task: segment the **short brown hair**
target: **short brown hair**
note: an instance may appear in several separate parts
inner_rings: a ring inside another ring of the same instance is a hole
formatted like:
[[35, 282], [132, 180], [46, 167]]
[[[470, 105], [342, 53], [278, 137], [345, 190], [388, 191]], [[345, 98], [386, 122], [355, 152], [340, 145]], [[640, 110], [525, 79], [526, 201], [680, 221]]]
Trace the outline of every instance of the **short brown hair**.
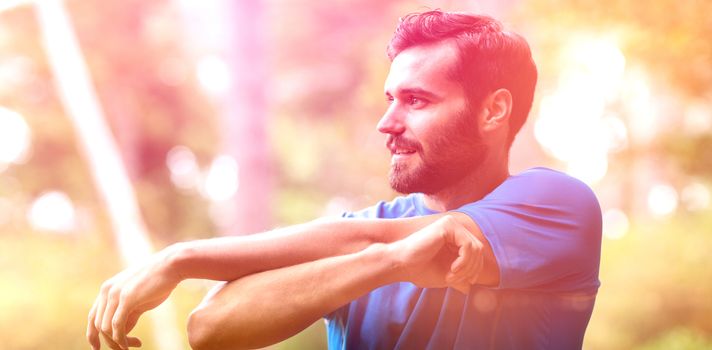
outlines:
[[420, 13], [413, 13], [402, 17], [387, 48], [388, 57], [392, 60], [401, 52], [409, 47], [437, 42], [454, 38], [460, 54], [456, 77], [470, 95], [472, 106], [479, 106], [486, 95], [502, 87], [511, 93], [513, 102], [508, 139], [509, 147], [526, 120], [531, 108], [537, 77], [537, 70], [528, 44], [525, 39], [516, 33], [504, 30], [500, 22], [488, 16], [461, 13], [445, 12], [436, 10]]

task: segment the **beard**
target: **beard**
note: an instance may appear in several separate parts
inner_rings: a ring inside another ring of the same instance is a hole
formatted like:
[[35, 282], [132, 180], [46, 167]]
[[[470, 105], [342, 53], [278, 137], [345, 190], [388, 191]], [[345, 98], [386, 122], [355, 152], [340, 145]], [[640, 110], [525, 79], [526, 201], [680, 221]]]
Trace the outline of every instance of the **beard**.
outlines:
[[389, 183], [392, 189], [400, 193], [405, 194], [420, 192], [428, 195], [437, 193], [448, 187], [455, 185], [468, 175], [479, 169], [488, 152], [480, 134], [473, 114], [469, 113], [469, 109], [456, 115], [456, 120], [449, 126], [443, 128], [436, 133], [438, 137], [432, 142], [427, 153], [425, 153], [421, 144], [417, 141], [405, 139], [401, 136], [394, 136], [392, 142], [405, 148], [414, 149], [420, 161], [417, 165], [398, 163], [392, 165], [389, 174]]

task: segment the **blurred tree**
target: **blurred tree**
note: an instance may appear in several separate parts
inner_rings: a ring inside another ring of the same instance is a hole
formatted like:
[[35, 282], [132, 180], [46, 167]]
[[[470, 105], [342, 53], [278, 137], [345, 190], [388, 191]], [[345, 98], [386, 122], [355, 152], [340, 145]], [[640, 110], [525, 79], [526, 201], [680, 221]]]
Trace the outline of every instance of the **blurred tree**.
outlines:
[[[712, 2], [701, 0], [659, 0], [645, 5], [633, 0], [598, 1], [588, 0], [561, 1], [557, 0], [527, 0], [520, 9], [518, 18], [532, 29], [532, 38], [538, 48], [537, 53], [543, 57], [539, 61], [545, 80], [539, 85], [550, 86], [552, 81], [546, 81], [546, 77], [556, 77], [557, 69], [555, 55], [559, 54], [563, 42], [580, 33], [615, 35], [626, 59], [626, 67], [643, 67], [650, 78], [649, 87], [654, 96], [649, 107], [660, 116], [657, 121], [651, 116], [642, 116], [642, 123], [658, 124], [659, 137], [652, 146], [658, 159], [675, 167], [683, 169], [689, 175], [712, 177], [712, 164], [706, 161], [696, 162], [691, 160], [708, 159], [709, 139], [705, 134], [712, 131], [712, 55], [712, 43], [708, 39], [712, 33], [712, 22], [708, 14], [712, 12]], [[634, 158], [650, 151], [643, 149], [633, 149], [622, 158]], [[650, 127], [634, 123], [629, 125], [629, 132], [635, 132], [636, 127]]]
[[686, 328], [676, 328], [655, 339], [651, 340], [642, 346], [637, 348], [640, 350], [666, 350], [670, 349], [681, 350], [691, 350], [708, 349], [712, 348], [712, 340], [700, 333]]
[[238, 185], [225, 188], [219, 193], [208, 193], [211, 202], [211, 214], [223, 234], [243, 234], [265, 231], [272, 227], [273, 158], [266, 130], [269, 120], [269, 100], [266, 94], [270, 87], [268, 76], [269, 61], [267, 56], [269, 23], [265, 10], [267, 6], [263, 0], [235, 1], [214, 1], [209, 5], [195, 3], [188, 4], [176, 2], [177, 6], [181, 9], [186, 36], [191, 53], [197, 63], [201, 86], [216, 107], [219, 124], [218, 132], [223, 159], [236, 163], [237, 170], [234, 175]]
[[712, 179], [712, 165], [709, 155], [712, 114], [712, 43], [708, 39], [712, 32], [712, 23], [708, 15], [712, 10], [712, 2], [695, 0], [661, 0], [645, 3], [629, 0], [613, 1], [569, 0], [527, 0], [519, 7], [517, 20], [528, 27], [541, 73], [539, 93], [550, 91], [561, 79], [560, 57], [567, 45], [585, 36], [613, 36], [625, 59], [625, 69], [630, 72], [643, 71], [646, 78], [637, 83], [647, 96], [640, 104], [624, 90], [605, 110], [621, 117], [626, 121], [629, 141], [626, 150], [612, 157], [607, 178], [597, 192], [614, 195], [602, 198], [603, 207], [622, 205], [609, 200], [612, 196], [622, 203], [625, 209], [637, 209], [632, 200], [637, 198], [639, 210], [628, 210], [633, 227], [623, 239], [604, 241], [601, 274], [602, 283], [593, 317], [586, 336], [585, 347], [593, 349], [687, 349], [708, 348], [712, 325], [709, 321], [710, 304], [707, 296], [711, 294], [709, 262], [700, 246], [708, 246], [710, 224], [708, 211], [662, 218], [648, 215], [650, 183], [661, 179], [679, 188], [694, 178]]
[[170, 242], [198, 235], [208, 236], [213, 232], [204, 203], [198, 196], [183, 194], [172, 186], [165, 161], [167, 152], [176, 145], [186, 145], [196, 153], [199, 162], [207, 163], [219, 146], [214, 108], [199, 89], [190, 57], [186, 55], [180, 28], [180, 19], [167, 0], [148, 2], [132, 1], [91, 2], [69, 1], [68, 7], [74, 18], [76, 30], [107, 117], [119, 144], [130, 175], [138, 190], [139, 201], [150, 231], [163, 242]]
[[[307, 1], [282, 2], [270, 9], [274, 24], [272, 41], [274, 45], [272, 78], [275, 82], [271, 94], [275, 99], [273, 107], [275, 117], [271, 133], [280, 161], [281, 187], [290, 190], [279, 193], [281, 217], [291, 223], [322, 215], [327, 204], [334, 197], [344, 198], [332, 202], [334, 211], [365, 206], [392, 194], [385, 180], [387, 161], [381, 137], [375, 130], [376, 122], [384, 111], [385, 101], [381, 96], [388, 65], [385, 48], [399, 16], [403, 14], [399, 1], [382, 2], [374, 0], [358, 1], [327, 2]], [[298, 196], [314, 204], [289, 208], [288, 203]], [[289, 211], [299, 212], [300, 220]]]

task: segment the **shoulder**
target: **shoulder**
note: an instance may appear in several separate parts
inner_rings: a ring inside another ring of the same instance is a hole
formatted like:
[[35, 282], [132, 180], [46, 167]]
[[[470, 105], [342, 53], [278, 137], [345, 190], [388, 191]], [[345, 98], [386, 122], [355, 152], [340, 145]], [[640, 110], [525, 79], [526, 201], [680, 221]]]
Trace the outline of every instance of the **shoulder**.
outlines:
[[503, 190], [514, 189], [527, 189], [527, 192], [550, 192], [557, 189], [572, 189], [576, 191], [584, 191], [591, 192], [588, 186], [579, 180], [569, 175], [559, 171], [542, 167], [537, 167], [526, 170], [518, 174], [511, 176], [500, 185], [497, 189]]
[[581, 209], [600, 210], [596, 196], [589, 186], [577, 179], [562, 172], [547, 168], [540, 167], [530, 169], [515, 175], [511, 176], [482, 200], [488, 201], [540, 205], [581, 207]]
[[546, 168], [534, 168], [512, 176], [481, 200], [467, 205], [457, 210], [470, 216], [480, 228], [493, 250], [500, 270], [500, 288], [526, 288], [540, 290], [572, 291], [577, 290], [595, 291], [598, 286], [598, 269], [600, 258], [601, 232], [601, 210], [594, 193], [585, 183], [564, 173]]
[[599, 203], [594, 193], [589, 186], [577, 179], [564, 173], [546, 168], [533, 168], [512, 176], [481, 200], [464, 206], [458, 210], [470, 215], [477, 222], [483, 225], [506, 226], [514, 225], [520, 227], [539, 228], [551, 233], [552, 227], [567, 228], [566, 232], [571, 232], [571, 228], [579, 228], [593, 234], [600, 232], [601, 220], [601, 211]]
[[357, 211], [344, 213], [342, 216], [346, 218], [398, 218], [419, 215], [422, 208], [422, 204], [418, 194], [412, 194], [405, 196], [399, 196], [390, 201], [381, 201], [370, 207]]

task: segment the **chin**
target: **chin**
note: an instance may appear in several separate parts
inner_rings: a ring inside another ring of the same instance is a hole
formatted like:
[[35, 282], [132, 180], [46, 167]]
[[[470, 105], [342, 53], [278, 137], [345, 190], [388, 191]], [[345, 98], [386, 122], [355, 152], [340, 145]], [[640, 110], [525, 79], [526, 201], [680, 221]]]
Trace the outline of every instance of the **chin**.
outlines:
[[437, 174], [432, 174], [424, 169], [416, 169], [417, 171], [406, 172], [401, 169], [392, 168], [389, 174], [389, 183], [391, 188], [397, 192], [402, 194], [419, 193], [430, 194], [437, 193], [442, 187], [441, 180]]
[[389, 184], [392, 189], [397, 192], [403, 194], [408, 194], [418, 192], [417, 188], [409, 178], [402, 170], [397, 170], [392, 168], [388, 176]]

